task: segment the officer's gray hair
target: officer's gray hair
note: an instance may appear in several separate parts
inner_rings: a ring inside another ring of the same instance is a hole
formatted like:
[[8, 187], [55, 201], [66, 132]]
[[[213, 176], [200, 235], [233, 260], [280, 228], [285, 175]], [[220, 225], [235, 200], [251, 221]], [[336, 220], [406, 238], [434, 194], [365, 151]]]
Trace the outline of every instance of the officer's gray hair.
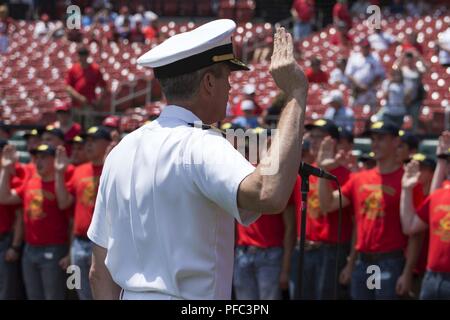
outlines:
[[220, 63], [207, 67], [203, 68], [194, 72], [170, 78], [166, 78], [158, 79], [162, 90], [167, 100], [189, 100], [193, 98], [198, 92], [201, 80], [202, 80], [204, 75], [208, 72], [210, 72], [217, 78], [222, 77], [222, 71], [221, 65]]

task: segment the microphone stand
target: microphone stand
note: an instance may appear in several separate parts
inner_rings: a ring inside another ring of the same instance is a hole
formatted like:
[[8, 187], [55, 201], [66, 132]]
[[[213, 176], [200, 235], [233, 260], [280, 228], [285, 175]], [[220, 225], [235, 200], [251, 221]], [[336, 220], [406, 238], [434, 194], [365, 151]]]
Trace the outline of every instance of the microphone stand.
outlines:
[[301, 203], [301, 218], [300, 241], [299, 245], [298, 268], [298, 278], [297, 285], [294, 296], [296, 300], [300, 300], [302, 296], [303, 275], [304, 259], [305, 240], [306, 232], [306, 224], [307, 202], [307, 198], [309, 191], [309, 175], [301, 173], [301, 196], [302, 194]]

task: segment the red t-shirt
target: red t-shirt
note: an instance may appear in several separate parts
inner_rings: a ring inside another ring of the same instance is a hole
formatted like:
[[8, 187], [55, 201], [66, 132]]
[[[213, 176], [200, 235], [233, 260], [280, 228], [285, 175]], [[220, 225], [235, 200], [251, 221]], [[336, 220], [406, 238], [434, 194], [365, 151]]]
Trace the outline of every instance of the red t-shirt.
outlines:
[[91, 161], [76, 167], [71, 178], [66, 185], [67, 189], [75, 198], [74, 225], [74, 235], [85, 237], [87, 236], [87, 231], [91, 222], [95, 204], [99, 183], [99, 181], [103, 166], [94, 166]]
[[447, 189], [442, 188], [435, 191], [427, 198], [417, 212], [418, 216], [426, 223], [429, 225], [429, 251], [427, 265], [427, 269], [436, 272], [441, 272], [450, 273], [450, 189], [446, 188]]
[[40, 177], [35, 175], [19, 188], [15, 189], [17, 194], [21, 197], [23, 205], [24, 213], [25, 242], [31, 245], [54, 245], [67, 243], [68, 239], [68, 231], [70, 210], [59, 210], [55, 192], [55, 185], [54, 181], [47, 182], [43, 182]]
[[[11, 232], [12, 230], [15, 219], [16, 211], [18, 209], [22, 206], [18, 205], [0, 205], [0, 234], [5, 233]], [[26, 171], [20, 163], [15, 163], [15, 175], [10, 178], [10, 186], [12, 189], [16, 188], [21, 185], [26, 177]]]
[[450, 180], [445, 180], [442, 184], [442, 188], [450, 189]]
[[[320, 212], [318, 189], [319, 178], [310, 175], [310, 190], [308, 194], [307, 214], [306, 235], [307, 240], [331, 243], [338, 243], [338, 225], [339, 211], [331, 212], [324, 216], [321, 211]], [[347, 243], [351, 241], [352, 233], [352, 210], [351, 206], [342, 209], [341, 239], [340, 243]], [[341, 185], [345, 184], [349, 178], [351, 172], [346, 168], [342, 166], [330, 171], [331, 173], [337, 177]], [[338, 190], [337, 186], [334, 181], [332, 185], [333, 190]]]
[[[232, 107], [231, 112], [234, 116], [243, 116], [244, 114], [241, 108], [241, 105], [242, 101]], [[254, 115], [259, 116], [263, 111], [263, 110], [254, 100], [254, 104], [255, 106], [253, 112]]]
[[95, 100], [96, 96], [95, 93], [95, 89], [97, 86], [101, 87], [105, 87], [106, 83], [103, 78], [98, 65], [94, 63], [89, 65], [87, 68], [83, 69], [79, 63], [75, 63], [68, 72], [65, 80], [67, 85], [69, 85], [74, 88], [77, 92], [86, 97], [89, 103]]
[[[265, 215], [263, 214], [259, 219], [247, 227], [240, 225], [242, 224], [237, 223], [236, 234], [236, 241], [237, 245], [246, 246], [256, 246], [261, 248], [278, 247], [283, 247], [284, 231], [285, 229], [282, 214]], [[295, 200], [295, 194], [297, 189], [294, 186], [288, 205], [294, 205], [296, 209]]]
[[[353, 205], [357, 229], [356, 246], [356, 250], [362, 252], [387, 252], [406, 248], [407, 243], [407, 238], [402, 231], [399, 210], [401, 187], [401, 181], [404, 170], [401, 167], [392, 173], [386, 174], [380, 174], [377, 166], [370, 170], [366, 170], [352, 174], [347, 182], [342, 188], [342, 193], [350, 202]], [[415, 195], [420, 188], [415, 188]]]
[[314, 72], [311, 67], [306, 70], [306, 75], [309, 82], [312, 83], [328, 83], [328, 81], [329, 75], [325, 72], [321, 70], [315, 73]]
[[351, 45], [353, 41], [353, 37], [347, 33], [336, 32], [336, 33], [331, 36], [330, 43], [336, 46], [340, 46], [341, 45], [346, 46], [350, 46]]
[[348, 27], [351, 27], [352, 25], [352, 21], [348, 8], [346, 4], [338, 3], [336, 3], [333, 8], [333, 17], [337, 18], [340, 20], [344, 21]]
[[314, 14], [314, 8], [310, 3], [308, 0], [294, 0], [294, 2], [292, 6], [296, 12], [300, 21], [303, 22], [310, 22]]

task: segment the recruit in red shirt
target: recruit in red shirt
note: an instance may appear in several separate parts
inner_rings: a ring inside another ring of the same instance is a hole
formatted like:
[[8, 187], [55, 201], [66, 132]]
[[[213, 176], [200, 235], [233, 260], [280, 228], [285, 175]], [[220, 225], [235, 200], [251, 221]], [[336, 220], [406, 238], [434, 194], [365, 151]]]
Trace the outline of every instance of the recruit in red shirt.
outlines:
[[[308, 194], [307, 211], [306, 238], [312, 241], [317, 241], [331, 243], [338, 243], [338, 225], [339, 211], [331, 212], [325, 215], [321, 212], [319, 203], [318, 188], [319, 178], [313, 176], [309, 176], [310, 190]], [[342, 210], [341, 238], [339, 243], [347, 243], [351, 241], [352, 233], [352, 210], [351, 206], [348, 206]], [[351, 172], [346, 168], [341, 166], [330, 171], [330, 173], [336, 176], [341, 185], [345, 184], [349, 178]], [[334, 181], [332, 184], [332, 190], [338, 190], [337, 184]]]
[[75, 198], [74, 225], [74, 236], [87, 237], [87, 231], [91, 222], [93, 213], [101, 174], [103, 166], [94, 166], [91, 161], [76, 167], [71, 178], [66, 185], [67, 189]]
[[[20, 205], [0, 205], [0, 234], [12, 232], [13, 226], [15, 219], [16, 214], [16, 210], [20, 208]], [[21, 185], [23, 180], [26, 176], [26, 172], [22, 165], [16, 162], [15, 167], [15, 174], [10, 179], [10, 186], [12, 189], [16, 188]]]
[[59, 210], [55, 192], [55, 181], [44, 182], [39, 176], [34, 176], [15, 191], [22, 200], [24, 213], [25, 242], [31, 245], [52, 245], [65, 244], [68, 240], [69, 210]]
[[[377, 167], [370, 170], [366, 170], [353, 174], [347, 182], [342, 188], [342, 195], [347, 198], [353, 206], [357, 231], [356, 243], [355, 247], [357, 251], [364, 252], [386, 252], [404, 249], [407, 244], [407, 238], [402, 231], [399, 210], [401, 187], [401, 181], [404, 170], [401, 167], [393, 172], [388, 174], [381, 174]], [[414, 194], [418, 192], [419, 188], [414, 188]]]
[[88, 99], [88, 103], [92, 103], [96, 98], [95, 89], [97, 86], [101, 87], [105, 87], [106, 85], [101, 73], [98, 65], [94, 63], [89, 65], [84, 69], [83, 69], [79, 63], [75, 63], [72, 67], [68, 72], [66, 79], [66, 84], [72, 87], [79, 93]]
[[437, 190], [428, 197], [427, 198], [417, 212], [418, 216], [426, 223], [429, 225], [429, 243], [428, 252], [427, 269], [436, 272], [441, 272], [450, 273], [450, 189], [446, 188], [447, 189], [442, 188]]
[[[237, 239], [236, 241], [237, 245], [246, 246], [254, 246], [262, 248], [277, 247], [282, 247], [283, 245], [285, 227], [282, 214], [271, 214], [269, 215], [263, 214], [259, 219], [247, 227], [240, 225], [242, 224], [237, 223]], [[296, 193], [299, 193], [299, 189], [294, 188], [290, 198], [288, 204], [296, 207]]]

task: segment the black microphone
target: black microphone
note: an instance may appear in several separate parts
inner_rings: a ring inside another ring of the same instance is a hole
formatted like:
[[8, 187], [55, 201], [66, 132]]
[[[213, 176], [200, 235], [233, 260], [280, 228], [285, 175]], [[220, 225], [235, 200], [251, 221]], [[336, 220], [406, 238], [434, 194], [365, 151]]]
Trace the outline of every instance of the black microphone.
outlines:
[[335, 176], [322, 169], [312, 166], [304, 162], [301, 162], [300, 166], [299, 173], [302, 177], [312, 175], [317, 177], [336, 181], [337, 179]]

